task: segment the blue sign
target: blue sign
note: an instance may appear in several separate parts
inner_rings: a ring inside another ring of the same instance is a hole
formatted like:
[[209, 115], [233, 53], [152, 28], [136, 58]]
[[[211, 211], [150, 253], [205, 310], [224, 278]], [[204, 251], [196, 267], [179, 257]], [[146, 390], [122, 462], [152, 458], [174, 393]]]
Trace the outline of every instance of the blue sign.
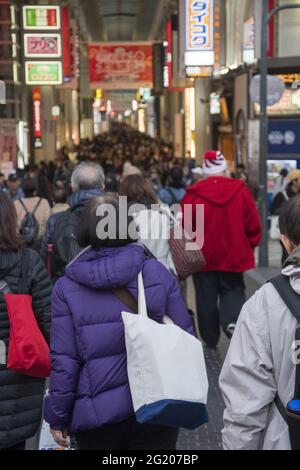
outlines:
[[300, 119], [280, 119], [276, 120], [269, 120], [269, 133], [268, 137], [269, 149], [269, 157], [275, 157], [279, 158], [283, 157], [288, 158], [300, 158]]

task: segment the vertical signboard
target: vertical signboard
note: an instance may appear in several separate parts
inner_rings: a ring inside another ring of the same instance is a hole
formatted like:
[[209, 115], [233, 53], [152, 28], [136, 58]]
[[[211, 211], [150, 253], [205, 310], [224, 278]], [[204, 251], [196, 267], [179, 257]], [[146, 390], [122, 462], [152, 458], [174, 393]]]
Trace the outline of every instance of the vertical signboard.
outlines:
[[57, 85], [62, 84], [63, 79], [62, 66], [61, 10], [60, 6], [56, 5], [25, 5], [23, 8], [24, 51], [25, 61], [25, 80], [27, 85]]
[[189, 0], [184, 0], [186, 26], [185, 37], [186, 41], [185, 48], [185, 66], [209, 66], [214, 65], [214, 1], [212, 0], [201, 1]]
[[38, 149], [42, 148], [42, 126], [41, 103], [41, 89], [38, 87], [34, 87], [32, 90], [33, 112], [33, 125], [34, 145], [34, 149]]

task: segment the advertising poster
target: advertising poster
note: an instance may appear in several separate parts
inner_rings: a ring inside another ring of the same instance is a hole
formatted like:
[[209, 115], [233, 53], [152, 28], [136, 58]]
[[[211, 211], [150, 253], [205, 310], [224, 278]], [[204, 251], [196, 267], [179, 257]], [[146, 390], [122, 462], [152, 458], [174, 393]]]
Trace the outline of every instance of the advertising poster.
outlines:
[[153, 88], [153, 48], [151, 43], [100, 43], [89, 45], [89, 55], [90, 83], [92, 88], [113, 89], [128, 89], [149, 88]]
[[57, 58], [61, 57], [62, 53], [61, 37], [60, 34], [25, 34], [24, 38], [25, 58], [43, 58], [47, 57], [52, 58]]

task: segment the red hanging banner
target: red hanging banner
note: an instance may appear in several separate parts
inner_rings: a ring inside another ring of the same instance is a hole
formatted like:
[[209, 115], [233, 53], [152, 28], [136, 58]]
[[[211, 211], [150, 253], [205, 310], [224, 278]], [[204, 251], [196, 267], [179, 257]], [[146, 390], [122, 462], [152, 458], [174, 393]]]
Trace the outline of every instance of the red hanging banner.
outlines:
[[64, 6], [62, 9], [62, 30], [63, 52], [63, 74], [65, 81], [69, 81], [73, 78], [72, 61], [71, 52], [70, 27], [68, 7]]
[[[275, 17], [273, 16], [269, 23], [268, 30], [268, 48], [267, 53], [268, 57], [273, 58], [275, 55]], [[273, 10], [276, 6], [276, 1], [274, 0], [268, 0], [269, 4], [269, 12]]]
[[152, 43], [140, 43], [98, 43], [89, 45], [89, 55], [90, 83], [92, 88], [113, 89], [126, 89], [153, 88], [153, 52]]

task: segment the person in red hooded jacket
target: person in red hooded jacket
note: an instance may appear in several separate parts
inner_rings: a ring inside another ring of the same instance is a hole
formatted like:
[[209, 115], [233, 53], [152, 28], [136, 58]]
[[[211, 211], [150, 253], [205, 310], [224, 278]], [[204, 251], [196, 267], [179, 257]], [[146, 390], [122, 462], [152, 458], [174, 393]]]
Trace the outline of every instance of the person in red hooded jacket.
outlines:
[[[220, 323], [226, 335], [231, 339], [241, 309], [246, 300], [243, 273], [255, 267], [254, 250], [259, 244], [261, 237], [261, 225], [258, 211], [251, 193], [243, 181], [226, 177], [227, 163], [221, 152], [215, 151], [210, 151], [205, 154], [203, 170], [207, 178], [203, 181], [189, 188], [182, 202], [183, 213], [186, 205], [192, 205], [192, 222], [193, 230], [197, 233], [195, 214], [196, 205], [204, 205], [204, 242], [203, 251], [207, 264], [200, 272], [194, 275], [194, 283], [196, 291], [197, 311], [200, 331], [201, 335], [207, 346], [213, 348], [217, 347], [220, 337]], [[187, 218], [185, 214], [185, 223]]]

